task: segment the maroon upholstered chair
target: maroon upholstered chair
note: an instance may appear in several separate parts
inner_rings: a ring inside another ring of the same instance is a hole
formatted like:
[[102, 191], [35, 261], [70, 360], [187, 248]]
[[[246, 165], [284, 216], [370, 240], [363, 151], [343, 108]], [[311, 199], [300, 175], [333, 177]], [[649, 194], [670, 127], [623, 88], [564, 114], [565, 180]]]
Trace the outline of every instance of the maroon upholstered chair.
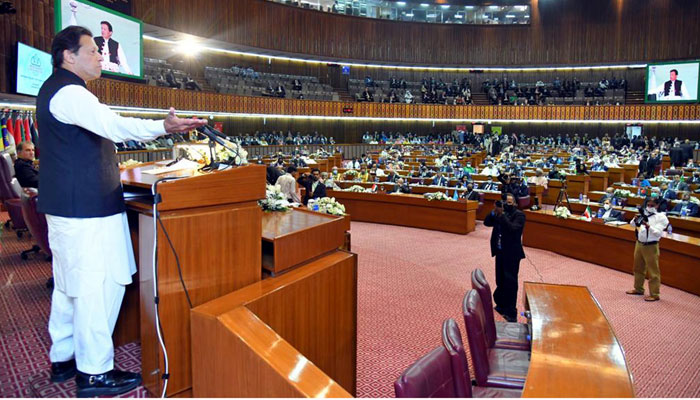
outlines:
[[530, 205], [531, 200], [531, 196], [529, 195], [521, 197], [519, 197], [517, 198], [518, 208], [520, 209], [524, 209]]
[[493, 348], [489, 348], [484, 327], [485, 319], [483, 308], [478, 292], [472, 289], [467, 292], [463, 302], [463, 311], [469, 346], [477, 385], [485, 387], [496, 387], [514, 389], [523, 389], [529, 365], [529, 352], [518, 350], [512, 350]]
[[422, 357], [404, 371], [400, 377], [394, 382], [395, 393], [397, 398], [450, 398], [458, 397], [455, 392], [450, 357], [447, 351], [441, 346]]
[[28, 230], [21, 211], [22, 207], [20, 197], [22, 189], [16, 178], [12, 178], [9, 183], [10, 191], [10, 196], [16, 196], [6, 199], [3, 203], [8, 212], [10, 219], [6, 224], [7, 227], [10, 227], [15, 230], [18, 237], [22, 238], [23, 234]]
[[458, 326], [455, 320], [450, 318], [444, 321], [443, 325], [442, 334], [443, 345], [450, 355], [456, 394], [457, 397], [486, 397], [490, 398], [499, 397], [512, 398], [521, 397], [521, 391], [514, 389], [508, 389], [474, 386], [473, 388], [469, 371], [466, 353], [464, 348], [461, 334]]
[[488, 346], [505, 349], [530, 350], [529, 329], [527, 324], [495, 321], [493, 311], [492, 293], [490, 286], [483, 273], [480, 269], [474, 269], [471, 274], [471, 283], [472, 289], [476, 290], [479, 294], [485, 318], [485, 326], [487, 342]]
[[29, 231], [36, 244], [32, 246], [32, 248], [21, 253], [21, 257], [26, 260], [29, 254], [42, 251], [48, 255], [47, 259], [50, 259], [52, 254], [50, 249], [48, 237], [48, 228], [45, 215], [37, 211], [37, 203], [38, 197], [35, 192], [30, 195], [23, 194], [21, 199], [22, 203], [22, 214], [27, 225]]

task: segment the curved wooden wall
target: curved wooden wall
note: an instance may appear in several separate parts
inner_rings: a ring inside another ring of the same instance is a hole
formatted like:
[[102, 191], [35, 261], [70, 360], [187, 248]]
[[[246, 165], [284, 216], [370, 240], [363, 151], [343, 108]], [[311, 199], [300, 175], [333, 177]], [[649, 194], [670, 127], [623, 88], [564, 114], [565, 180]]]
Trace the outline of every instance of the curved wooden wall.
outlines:
[[203, 37], [212, 38], [242, 45], [302, 54], [348, 59], [412, 63], [470, 65], [529, 65], [605, 63], [697, 58], [700, 54], [700, 2], [692, 0], [532, 0], [531, 26], [504, 26], [500, 25], [466, 26], [400, 22], [339, 15], [287, 6], [262, 0], [238, 0], [234, 2], [211, 0], [133, 0], [133, 15], [151, 24]]
[[[240, 96], [214, 93], [179, 90], [129, 83], [106, 79], [100, 79], [90, 83], [88, 87], [102, 102], [112, 105], [166, 109], [171, 106], [181, 110], [216, 112], [347, 117], [452, 119], [472, 120], [477, 119], [550, 120], [700, 120], [700, 104], [676, 105], [575, 106], [459, 106], [443, 105], [367, 103], [303, 100]], [[353, 107], [353, 114], [343, 113], [343, 107]]]

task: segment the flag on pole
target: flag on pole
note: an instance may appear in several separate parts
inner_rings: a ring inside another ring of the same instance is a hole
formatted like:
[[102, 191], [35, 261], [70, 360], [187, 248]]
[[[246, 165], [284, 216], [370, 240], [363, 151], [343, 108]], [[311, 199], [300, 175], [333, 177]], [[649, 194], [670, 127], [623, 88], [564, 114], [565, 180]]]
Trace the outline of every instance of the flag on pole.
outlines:
[[454, 190], [453, 198], [454, 200], [458, 200], [459, 197], [457, 189]]
[[373, 184], [372, 188], [371, 188], [373, 192], [376, 192], [377, 191], [377, 187], [376, 183], [374, 184]]
[[590, 220], [592, 218], [591, 215], [592, 215], [591, 212], [590, 206], [587, 206], [586, 209], [583, 214], [584, 217]]

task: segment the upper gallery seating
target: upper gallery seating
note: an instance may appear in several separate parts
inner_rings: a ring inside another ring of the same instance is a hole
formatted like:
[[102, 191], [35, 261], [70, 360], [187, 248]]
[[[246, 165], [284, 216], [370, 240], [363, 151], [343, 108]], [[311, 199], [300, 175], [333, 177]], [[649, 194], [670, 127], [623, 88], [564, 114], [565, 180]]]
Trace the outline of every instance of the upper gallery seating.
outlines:
[[[204, 75], [210, 86], [216, 88], [217, 92], [224, 93], [251, 96], [264, 96], [314, 100], [326, 100], [339, 101], [339, 96], [329, 84], [320, 84], [317, 77], [269, 73], [254, 71], [250, 68], [235, 67], [228, 68], [205, 67]], [[298, 80], [299, 85], [295, 87], [294, 80]], [[282, 92], [278, 91], [278, 86], [283, 86]]]

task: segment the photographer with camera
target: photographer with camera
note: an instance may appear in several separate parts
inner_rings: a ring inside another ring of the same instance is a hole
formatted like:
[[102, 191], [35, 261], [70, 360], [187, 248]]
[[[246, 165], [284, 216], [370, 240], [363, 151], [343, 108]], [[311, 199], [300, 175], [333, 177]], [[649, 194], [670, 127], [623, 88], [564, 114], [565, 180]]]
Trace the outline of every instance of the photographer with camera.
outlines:
[[646, 301], [659, 301], [660, 295], [659, 241], [669, 223], [668, 219], [664, 213], [657, 212], [658, 202], [658, 198], [652, 197], [646, 202], [646, 208], [640, 208], [639, 213], [630, 223], [635, 229], [637, 241], [635, 245], [634, 258], [634, 289], [625, 292], [630, 295], [644, 295], [644, 281], [648, 271], [649, 276], [649, 295], [643, 298]]
[[525, 222], [525, 214], [517, 209], [515, 196], [511, 193], [504, 193], [504, 201], [496, 201], [494, 210], [487, 215], [484, 221], [484, 226], [493, 227], [490, 243], [492, 256], [496, 257], [495, 263], [496, 269], [496, 283], [497, 287], [493, 295], [496, 305], [495, 310], [509, 322], [517, 322], [517, 310], [516, 306], [518, 286], [518, 277], [520, 260], [525, 258], [521, 240]]

